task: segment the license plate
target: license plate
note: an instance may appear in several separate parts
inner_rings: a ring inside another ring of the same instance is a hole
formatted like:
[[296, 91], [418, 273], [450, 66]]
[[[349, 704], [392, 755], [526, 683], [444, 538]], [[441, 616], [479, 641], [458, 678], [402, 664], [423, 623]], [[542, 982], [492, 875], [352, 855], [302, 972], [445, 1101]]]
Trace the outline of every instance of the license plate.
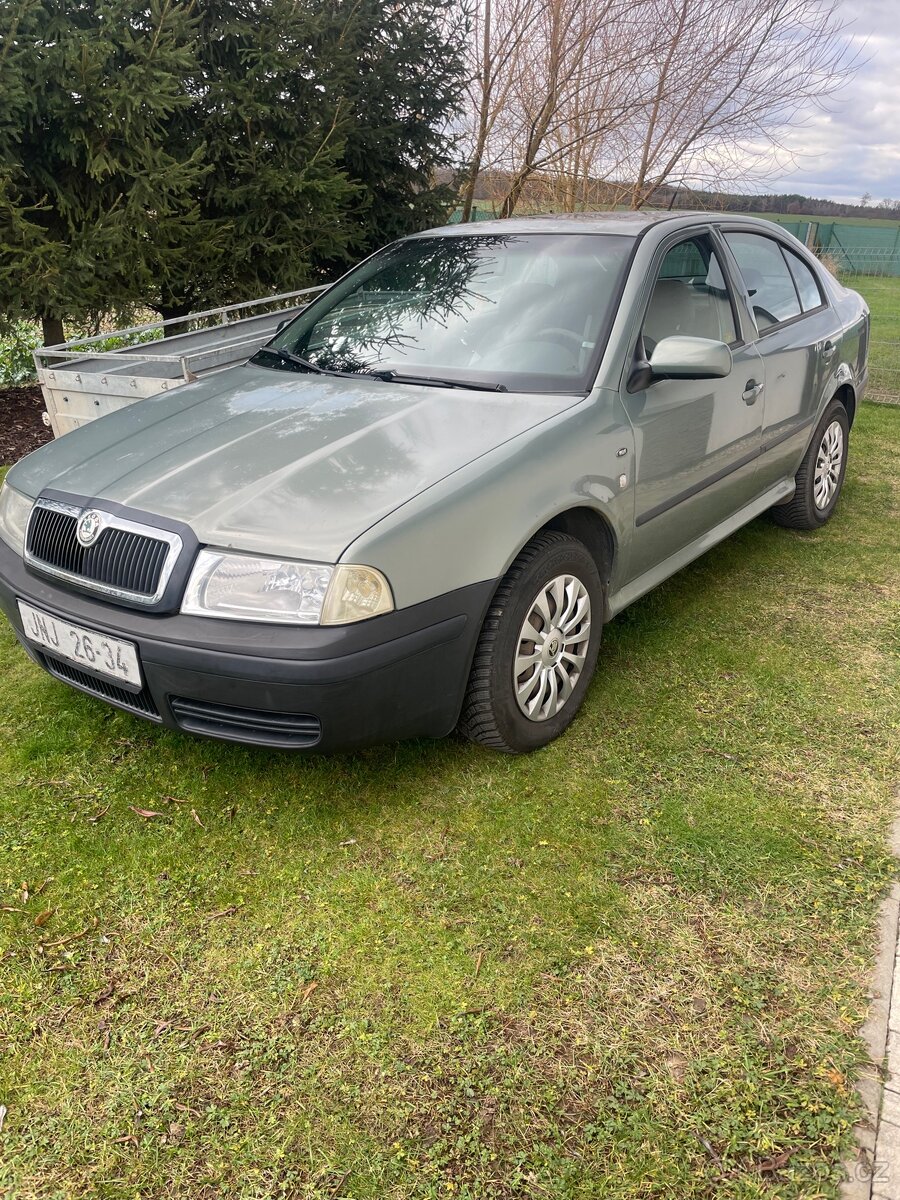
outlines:
[[26, 637], [52, 653], [88, 670], [140, 687], [142, 682], [136, 647], [131, 643], [60, 620], [19, 600], [18, 606]]

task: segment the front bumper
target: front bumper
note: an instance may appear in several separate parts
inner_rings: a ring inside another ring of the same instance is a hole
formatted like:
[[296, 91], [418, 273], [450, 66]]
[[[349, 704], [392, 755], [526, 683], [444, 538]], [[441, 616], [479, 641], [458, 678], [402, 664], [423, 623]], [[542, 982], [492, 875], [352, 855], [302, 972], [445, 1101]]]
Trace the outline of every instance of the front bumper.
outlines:
[[[479, 631], [497, 582], [489, 581], [459, 589], [412, 607], [352, 625], [340, 627], [287, 627], [176, 615], [156, 615], [123, 608], [63, 588], [30, 572], [13, 550], [0, 541], [0, 606], [29, 655], [58, 679], [139, 716], [182, 731], [244, 743], [296, 749], [336, 750], [418, 736], [443, 737], [457, 722]], [[51, 657], [25, 637], [17, 605], [18, 598], [59, 618], [136, 644], [145, 683], [140, 695], [118, 687], [114, 682]]]

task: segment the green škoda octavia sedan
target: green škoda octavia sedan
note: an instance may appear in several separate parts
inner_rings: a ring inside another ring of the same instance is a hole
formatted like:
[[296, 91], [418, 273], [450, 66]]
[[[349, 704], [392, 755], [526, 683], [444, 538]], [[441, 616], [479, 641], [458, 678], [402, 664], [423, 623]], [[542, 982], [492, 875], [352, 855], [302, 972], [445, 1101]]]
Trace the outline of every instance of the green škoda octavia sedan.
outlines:
[[558, 736], [575, 716], [595, 670], [603, 625], [631, 602], [766, 509], [781, 523], [809, 530], [829, 520], [842, 486], [850, 428], [866, 382], [868, 311], [859, 296], [841, 286], [797, 240], [767, 222], [718, 215], [673, 213], [522, 219], [435, 230], [401, 240], [374, 255], [325, 292], [249, 361], [93, 422], [28, 456], [10, 471], [0, 496], [0, 602], [30, 657], [58, 679], [152, 721], [198, 734], [269, 746], [330, 749], [454, 730], [501, 751], [528, 752]]

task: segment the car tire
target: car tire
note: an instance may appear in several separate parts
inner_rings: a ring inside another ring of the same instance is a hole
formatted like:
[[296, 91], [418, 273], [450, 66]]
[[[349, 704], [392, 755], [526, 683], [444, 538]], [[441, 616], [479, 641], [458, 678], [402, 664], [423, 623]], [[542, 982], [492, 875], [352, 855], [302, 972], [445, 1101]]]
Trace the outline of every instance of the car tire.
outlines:
[[[527, 753], [547, 745], [564, 731], [578, 712], [594, 672], [600, 645], [604, 608], [604, 589], [595, 559], [581, 542], [558, 531], [536, 535], [518, 555], [496, 591], [478, 640], [458, 727], [465, 738], [509, 754]], [[517, 676], [515, 666], [525, 664]], [[528, 632], [539, 636], [528, 640]]]
[[796, 489], [793, 497], [788, 503], [771, 508], [771, 514], [776, 523], [789, 528], [810, 530], [819, 528], [830, 519], [838, 500], [846, 471], [849, 437], [849, 420], [846, 407], [836, 398], [828, 406], [816, 430], [795, 477]]

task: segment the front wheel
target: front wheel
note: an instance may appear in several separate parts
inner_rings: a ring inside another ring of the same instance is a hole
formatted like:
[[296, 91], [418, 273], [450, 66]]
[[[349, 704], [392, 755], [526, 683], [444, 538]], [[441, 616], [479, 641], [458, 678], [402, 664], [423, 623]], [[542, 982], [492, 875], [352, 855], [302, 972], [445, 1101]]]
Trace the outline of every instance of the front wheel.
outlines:
[[560, 735], [576, 715], [595, 669], [599, 649], [603, 616], [603, 587], [595, 561], [584, 545], [572, 536], [549, 531], [533, 538], [517, 557], [498, 588], [479, 637], [458, 729], [469, 739], [506, 753], [524, 753], [543, 747]]
[[846, 410], [839, 400], [833, 400], [827, 408], [795, 476], [796, 489], [793, 498], [787, 503], [771, 509], [773, 519], [782, 526], [801, 529], [817, 529], [831, 517], [841, 491], [846, 469], [849, 431], [849, 418]]

